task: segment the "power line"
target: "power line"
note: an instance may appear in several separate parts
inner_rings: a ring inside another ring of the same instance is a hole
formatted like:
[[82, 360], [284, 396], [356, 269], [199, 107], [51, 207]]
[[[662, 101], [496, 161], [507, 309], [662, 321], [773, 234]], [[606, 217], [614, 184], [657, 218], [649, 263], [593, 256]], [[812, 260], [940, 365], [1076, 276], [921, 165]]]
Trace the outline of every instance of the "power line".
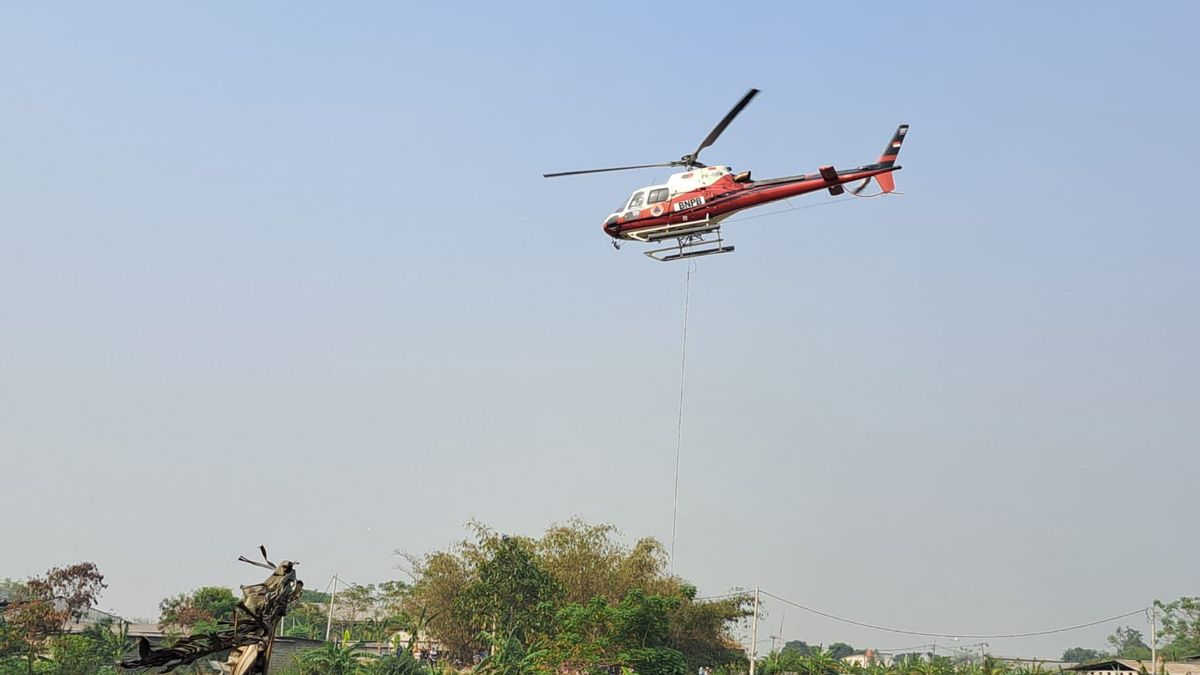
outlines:
[[752, 594], [752, 591], [737, 591], [724, 594], [710, 596], [706, 596], [694, 598], [694, 601], [701, 601], [716, 600], [740, 596], [748, 596]]
[[825, 612], [788, 600], [764, 590], [762, 594], [802, 610], [837, 621], [866, 628], [900, 634], [931, 637], [985, 639], [1023, 638], [1053, 634], [1077, 630], [1110, 622], [1140, 614], [1147, 608], [1141, 608], [1125, 613], [1097, 620], [1070, 626], [1045, 630], [1018, 633], [998, 634], [978, 634], [930, 632], [893, 628], [850, 619]]

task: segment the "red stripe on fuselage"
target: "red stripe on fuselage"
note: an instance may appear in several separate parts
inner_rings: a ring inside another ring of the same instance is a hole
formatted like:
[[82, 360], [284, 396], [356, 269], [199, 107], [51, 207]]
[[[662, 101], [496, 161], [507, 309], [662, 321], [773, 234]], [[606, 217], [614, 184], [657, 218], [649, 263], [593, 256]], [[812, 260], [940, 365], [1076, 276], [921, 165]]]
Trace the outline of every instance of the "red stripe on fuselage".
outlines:
[[[707, 218], [715, 219], [728, 216], [739, 211], [796, 196], [894, 171], [894, 166], [839, 175], [837, 181], [826, 181], [821, 176], [809, 177], [785, 183], [758, 186], [754, 183], [734, 183], [731, 177], [725, 177], [710, 186], [676, 196], [665, 207], [666, 213], [661, 216], [621, 222], [615, 234], [622, 237], [645, 229], [684, 224]], [[692, 199], [701, 195], [706, 199], [703, 205], [681, 211], [673, 211], [674, 204]]]

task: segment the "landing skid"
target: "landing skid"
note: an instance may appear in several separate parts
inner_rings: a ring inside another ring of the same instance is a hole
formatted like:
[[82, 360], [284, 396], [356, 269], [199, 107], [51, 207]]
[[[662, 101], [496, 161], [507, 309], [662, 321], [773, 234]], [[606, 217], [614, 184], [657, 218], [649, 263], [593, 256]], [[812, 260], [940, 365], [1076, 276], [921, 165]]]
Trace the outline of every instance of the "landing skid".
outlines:
[[707, 234], [714, 234], [716, 239], [705, 239], [703, 234], [691, 234], [678, 237], [675, 245], [643, 252], [647, 256], [658, 261], [665, 262], [733, 252], [736, 248], [732, 245], [726, 245], [718, 227]]

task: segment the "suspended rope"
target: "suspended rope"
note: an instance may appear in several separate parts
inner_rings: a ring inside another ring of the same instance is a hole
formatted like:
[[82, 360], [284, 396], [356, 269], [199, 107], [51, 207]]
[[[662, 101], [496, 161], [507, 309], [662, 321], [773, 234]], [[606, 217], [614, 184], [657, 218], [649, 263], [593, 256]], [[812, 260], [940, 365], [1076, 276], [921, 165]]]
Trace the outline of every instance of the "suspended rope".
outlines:
[[681, 455], [687, 356], [687, 342], [691, 279], [696, 267], [695, 261], [689, 261], [685, 277], [685, 295], [684, 299], [681, 356], [679, 387], [677, 431], [672, 519], [670, 552], [669, 557], [669, 571], [673, 571], [675, 552]]

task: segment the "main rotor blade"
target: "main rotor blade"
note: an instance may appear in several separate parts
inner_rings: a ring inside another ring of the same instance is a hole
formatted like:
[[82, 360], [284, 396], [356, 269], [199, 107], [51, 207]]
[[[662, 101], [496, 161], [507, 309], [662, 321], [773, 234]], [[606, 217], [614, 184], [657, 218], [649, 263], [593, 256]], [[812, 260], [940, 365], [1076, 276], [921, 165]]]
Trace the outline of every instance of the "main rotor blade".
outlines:
[[741, 99], [714, 128], [710, 133], [700, 144], [694, 152], [682, 159], [689, 164], [694, 163], [701, 151], [714, 143], [732, 121], [750, 102], [761, 90], [752, 88]]
[[548, 178], [575, 175], [628, 170], [648, 168], [653, 168], [679, 166], [679, 162], [662, 163], [616, 167], [551, 173], [543, 174], [543, 178]]

